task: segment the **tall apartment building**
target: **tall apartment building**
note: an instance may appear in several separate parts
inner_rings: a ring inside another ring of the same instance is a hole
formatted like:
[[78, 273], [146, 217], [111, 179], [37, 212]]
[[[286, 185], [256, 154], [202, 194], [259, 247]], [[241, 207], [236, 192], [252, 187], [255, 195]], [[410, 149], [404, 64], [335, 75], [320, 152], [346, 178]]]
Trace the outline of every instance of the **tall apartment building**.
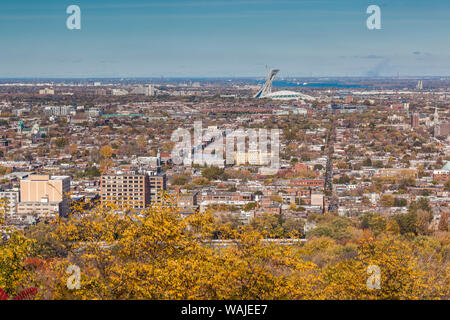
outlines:
[[413, 113], [411, 116], [411, 128], [414, 128], [419, 126], [419, 114], [417, 113]]
[[435, 125], [434, 130], [434, 137], [448, 137], [450, 134], [450, 122], [444, 123], [446, 122], [442, 122]]
[[146, 174], [141, 174], [136, 170], [129, 170], [125, 171], [114, 171], [108, 172], [101, 177], [101, 204], [114, 203], [123, 206], [131, 207], [137, 209], [143, 209], [150, 204], [150, 185], [149, 176]]
[[158, 202], [161, 198], [161, 192], [167, 190], [167, 186], [166, 185], [167, 181], [166, 174], [161, 172], [149, 171], [147, 171], [149, 177], [150, 197], [151, 202]]
[[73, 106], [69, 105], [63, 105], [59, 106], [48, 106], [44, 107], [44, 113], [51, 116], [51, 115], [58, 116], [63, 116], [76, 113], [75, 112], [75, 108]]
[[138, 86], [134, 88], [131, 92], [131, 94], [142, 94], [148, 96], [155, 96], [156, 94], [156, 90], [154, 86], [152, 85], [149, 85], [145, 86]]
[[111, 91], [112, 95], [117, 96], [123, 96], [128, 94], [128, 91], [123, 89], [112, 89]]
[[9, 190], [7, 191], [0, 191], [0, 200], [2, 200], [0, 210], [3, 211], [5, 220], [8, 220], [16, 215], [17, 211], [17, 206], [19, 202], [20, 196], [19, 192], [17, 191]]
[[50, 202], [59, 202], [64, 201], [67, 197], [67, 195], [70, 191], [70, 177], [66, 176], [59, 176], [39, 175], [31, 175], [26, 179], [21, 179], [20, 184], [21, 202], [38, 202], [42, 201], [42, 198], [46, 198]]
[[69, 201], [68, 194], [70, 191], [70, 177], [66, 176], [32, 175], [27, 178], [20, 181], [20, 201], [17, 206], [17, 218], [24, 218], [31, 216], [38, 218], [48, 217], [63, 216], [67, 214], [69, 209]]
[[39, 94], [42, 95], [54, 95], [55, 92], [54, 89], [49, 88], [46, 88], [39, 90]]
[[88, 111], [89, 118], [90, 117], [98, 117], [102, 115], [104, 110], [101, 108], [90, 108]]

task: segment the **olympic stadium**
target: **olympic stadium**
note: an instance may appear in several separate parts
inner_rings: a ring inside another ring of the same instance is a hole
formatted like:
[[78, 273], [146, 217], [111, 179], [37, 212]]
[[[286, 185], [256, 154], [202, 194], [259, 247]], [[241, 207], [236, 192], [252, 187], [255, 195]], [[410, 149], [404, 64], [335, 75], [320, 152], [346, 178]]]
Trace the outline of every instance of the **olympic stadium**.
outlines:
[[279, 71], [279, 69], [270, 69], [270, 73], [266, 73], [266, 78], [265, 82], [263, 86], [254, 96], [254, 98], [267, 98], [275, 100], [315, 100], [315, 98], [308, 95], [303, 94], [299, 92], [286, 90], [272, 92], [272, 83], [276, 75]]

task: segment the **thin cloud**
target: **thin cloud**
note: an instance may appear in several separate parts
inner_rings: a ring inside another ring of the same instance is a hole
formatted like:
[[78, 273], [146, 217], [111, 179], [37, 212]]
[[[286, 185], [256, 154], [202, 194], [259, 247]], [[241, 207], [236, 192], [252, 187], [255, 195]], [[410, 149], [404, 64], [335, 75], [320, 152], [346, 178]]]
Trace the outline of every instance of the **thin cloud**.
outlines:
[[356, 58], [367, 59], [386, 59], [386, 57], [385, 56], [375, 55], [371, 54], [371, 55], [360, 56], [356, 56]]

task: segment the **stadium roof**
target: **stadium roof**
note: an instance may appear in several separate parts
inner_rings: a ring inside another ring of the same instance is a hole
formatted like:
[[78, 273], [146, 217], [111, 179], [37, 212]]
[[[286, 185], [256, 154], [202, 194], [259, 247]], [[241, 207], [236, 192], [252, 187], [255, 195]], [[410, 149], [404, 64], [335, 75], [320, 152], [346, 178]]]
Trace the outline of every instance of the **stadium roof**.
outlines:
[[300, 99], [305, 100], [315, 100], [315, 98], [301, 93], [299, 92], [284, 90], [276, 92], [272, 92], [272, 83], [280, 69], [271, 69], [270, 72], [266, 71], [266, 80], [263, 86], [254, 96], [254, 98], [266, 98], [280, 100], [296, 100]]
[[293, 91], [283, 90], [284, 91], [279, 91], [270, 93], [263, 97], [266, 98], [282, 100], [291, 100], [295, 99], [310, 100], [314, 100], [316, 99], [312, 97], [301, 93]]

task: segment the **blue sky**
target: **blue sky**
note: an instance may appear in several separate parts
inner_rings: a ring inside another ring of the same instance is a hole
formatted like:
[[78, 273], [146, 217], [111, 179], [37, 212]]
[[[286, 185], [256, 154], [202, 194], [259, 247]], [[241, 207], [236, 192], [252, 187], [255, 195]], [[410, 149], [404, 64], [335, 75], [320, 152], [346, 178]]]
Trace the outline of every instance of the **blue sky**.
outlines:
[[[280, 76], [397, 76], [450, 76], [450, 0], [208, 0], [68, 0], [2, 0], [0, 4], [0, 77], [222, 77], [263, 76], [265, 64], [281, 69]], [[66, 8], [73, 3], [81, 8], [82, 30], [67, 30], [66, 25]], [[381, 8], [382, 30], [371, 30], [366, 29], [366, 8], [373, 3]]]

